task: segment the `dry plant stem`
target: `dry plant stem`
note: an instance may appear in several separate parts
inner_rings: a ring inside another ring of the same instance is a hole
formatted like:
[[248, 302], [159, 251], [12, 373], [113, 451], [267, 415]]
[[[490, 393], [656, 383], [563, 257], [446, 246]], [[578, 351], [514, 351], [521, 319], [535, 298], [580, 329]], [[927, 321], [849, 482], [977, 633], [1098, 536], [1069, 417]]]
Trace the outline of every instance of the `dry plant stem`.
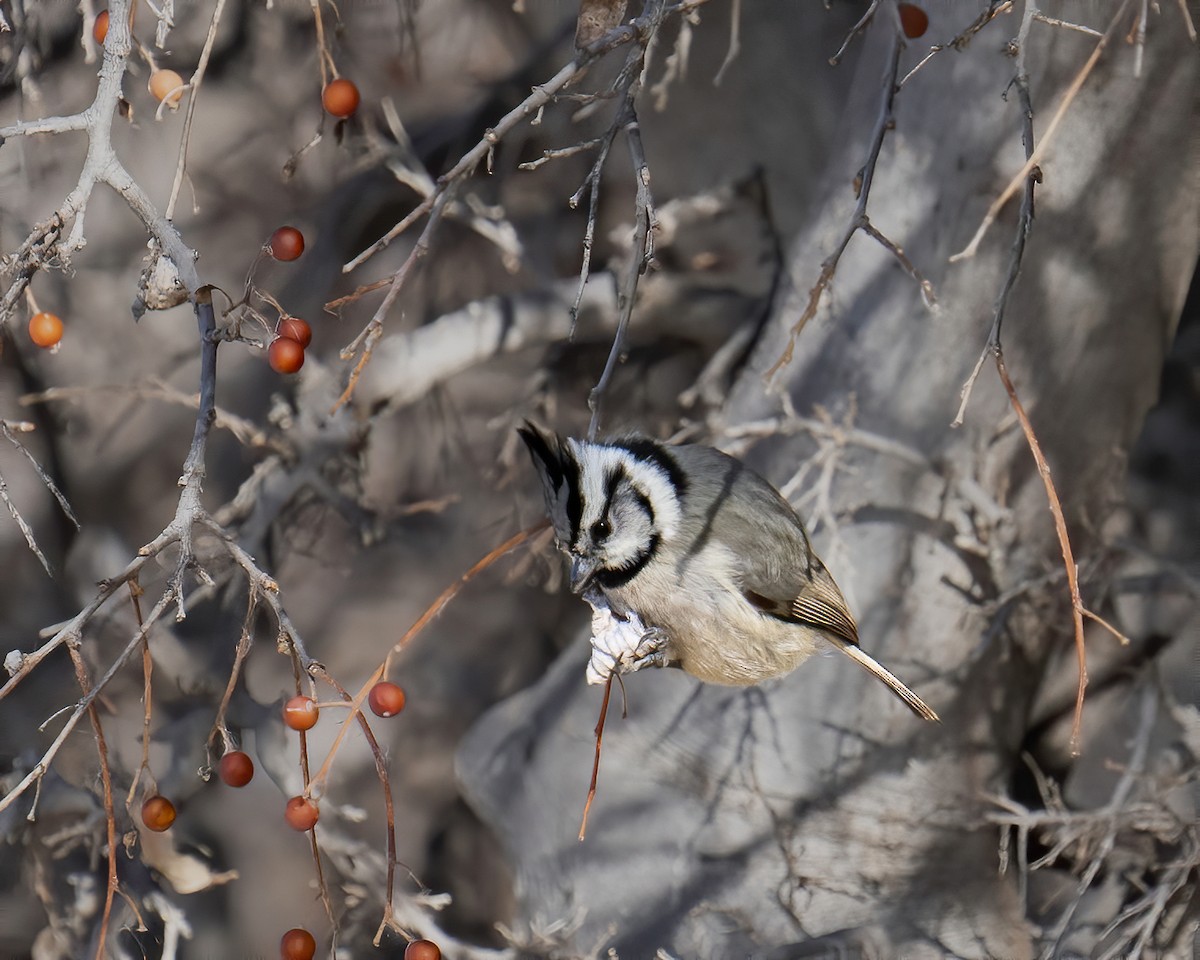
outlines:
[[[140, 647], [148, 632], [159, 619], [170, 604], [170, 595], [163, 595], [147, 617], [145, 626], [137, 631], [127, 645], [116, 657], [102, 676], [77, 703], [61, 729], [34, 768], [5, 795], [0, 800], [0, 813], [6, 809], [32, 785], [39, 781], [46, 773], [55, 757], [82, 717], [100, 693]], [[79, 643], [79, 633], [69, 626], [57, 634], [54, 643], [55, 647], [65, 642], [69, 645]], [[14, 687], [29, 671], [23, 662], [20, 670], [5, 685], [0, 694], [5, 693]], [[83, 615], [79, 614], [71, 623], [76, 624], [80, 622]]]
[[1100, 38], [1104, 35], [1095, 29], [1071, 22], [1047, 16], [1039, 12], [1035, 12], [1034, 17], [1037, 21], [1045, 24], [1083, 33], [1096, 38]]
[[1087, 681], [1087, 670], [1083, 618], [1084, 609], [1079, 590], [1078, 573], [1061, 505], [1051, 475], [1050, 469], [1029, 419], [1006, 369], [1002, 352], [998, 346], [994, 354], [997, 370], [1019, 422], [1044, 484], [1061, 550], [1070, 594], [1079, 675], [1070, 742], [1072, 755], [1078, 755], [1080, 745], [1082, 712]]
[[314, 16], [319, 55], [319, 66], [321, 77], [322, 89], [329, 83], [329, 73], [337, 76], [336, 67], [327, 45], [324, 32], [323, 20], [320, 11], [319, 0], [310, 0], [310, 5]]
[[636, 85], [627, 94], [623, 123], [633, 165], [636, 185], [634, 238], [624, 284], [618, 296], [619, 320], [610, 351], [600, 378], [588, 395], [588, 405], [591, 411], [588, 435], [590, 440], [595, 440], [599, 429], [603, 400], [617, 365], [623, 355], [626, 336], [640, 278], [653, 256], [653, 232], [657, 223], [650, 187], [650, 176], [640, 135], [640, 128], [634, 104]]
[[382, 335], [383, 322], [399, 295], [410, 273], [427, 255], [433, 234], [452, 195], [452, 191], [448, 189], [435, 194], [426, 224], [408, 257], [392, 278], [386, 295], [367, 325], [354, 341], [341, 351], [341, 359], [348, 359], [356, 352], [361, 350], [359, 358], [349, 376], [346, 387], [335, 403], [331, 412], [336, 412], [350, 400], [363, 370], [370, 359], [376, 344]]
[[935, 469], [933, 463], [920, 451], [887, 437], [844, 424], [837, 424], [825, 419], [789, 415], [744, 423], [724, 429], [721, 436], [727, 440], [749, 439], [790, 435], [800, 432], [810, 433], [814, 438], [832, 440], [839, 447], [853, 445], [894, 458], [918, 468], [931, 471]]
[[[384, 754], [365, 716], [359, 711], [355, 716], [371, 751], [384, 796], [387, 827], [387, 870], [384, 915], [373, 940], [374, 946], [379, 947], [384, 932], [389, 928], [404, 932], [395, 920], [393, 903], [395, 871], [397, 856], [394, 802]], [[322, 680], [334, 688], [345, 701], [353, 703], [353, 699], [346, 689], [322, 668], [314, 672], [314, 679]]]
[[892, 122], [894, 98], [898, 88], [896, 83], [901, 50], [904, 45], [898, 21], [893, 27], [886, 68], [883, 79], [883, 92], [871, 137], [866, 159], [860, 173], [861, 181], [855, 208], [833, 251], [822, 263], [818, 279], [810, 290], [808, 302], [801, 316], [791, 328], [788, 343], [780, 357], [765, 375], [764, 380], [771, 381], [779, 370], [791, 362], [797, 338], [808, 322], [815, 314], [823, 293], [832, 281], [840, 259], [854, 234], [868, 224], [866, 212], [876, 167], [883, 141]]
[[11, 442], [32, 466], [40, 481], [54, 497], [62, 511], [76, 529], [80, 530], [80, 524], [64, 495], [49, 475], [28, 450], [14, 435], [14, 431], [19, 432], [31, 432], [35, 429], [33, 424], [24, 422], [17, 423], [0, 419], [0, 433]]
[[342, 352], [342, 359], [348, 359], [361, 351], [358, 361], [349, 376], [347, 385], [334, 407], [335, 411], [349, 401], [375, 345], [381, 336], [383, 322], [415, 264], [424, 257], [434, 232], [454, 191], [489, 157], [499, 142], [519, 123], [538, 113], [589, 64], [618, 46], [635, 41], [645, 44], [661, 22], [666, 9], [665, 0], [655, 0], [638, 19], [613, 29], [585, 48], [545, 84], [536, 86], [527, 98], [485, 133], [484, 137], [456, 163], [452, 169], [438, 178], [435, 189], [412, 211], [381, 238], [343, 266], [343, 272], [349, 272], [383, 249], [397, 236], [422, 216], [428, 215], [427, 222], [410, 255], [392, 277], [387, 295], [365, 328]]
[[[392, 655], [399, 652], [419, 634], [469, 582], [500, 559], [528, 542], [549, 527], [549, 520], [543, 520], [511, 537], [486, 555], [458, 579], [445, 589], [391, 649], [385, 658], [356, 693], [350, 703], [351, 717], [361, 716], [361, 708], [372, 687], [384, 674], [386, 666]], [[327, 779], [334, 759], [345, 737], [350, 725], [344, 722], [330, 747], [323, 763], [308, 788], [321, 787]], [[304, 668], [310, 670], [321, 665], [304, 656]]]
[[185, 173], [187, 155], [196, 103], [213, 47], [218, 26], [223, 13], [226, 0], [217, 0], [204, 45], [196, 68], [189, 80], [190, 94], [187, 105], [176, 170], [165, 215], [168, 220], [173, 220], [175, 206]]
[[845, 54], [853, 40], [866, 29], [874, 16], [881, 0], [872, 0], [868, 8], [860, 19], [849, 32], [838, 50], [828, 61], [831, 66], [837, 66]]
[[41, 550], [37, 542], [32, 528], [24, 518], [9, 496], [7, 483], [0, 474], [0, 500], [4, 503], [20, 530], [29, 549], [37, 558], [47, 575], [53, 577], [53, 572], [49, 562]]
[[[960, 392], [960, 405], [951, 426], [956, 427], [962, 425], [974, 384], [986, 360], [1000, 349], [1002, 325], [1009, 298], [1014, 288], [1021, 269], [1026, 244], [1033, 220], [1035, 186], [1040, 180], [1040, 173], [1032, 167], [1025, 180], [1016, 233], [1012, 245], [1008, 269], [994, 304], [993, 320], [985, 346]], [[1033, 3], [1028, 3], [1016, 41], [1016, 74], [1012, 82], [1017, 91], [1021, 116], [1022, 142], [1027, 162], [1035, 153], [1033, 114], [1026, 63], [1027, 41], [1035, 10]]]
[[252, 622], [259, 602], [259, 588], [256, 581], [250, 580], [248, 587], [247, 609], [235, 654], [235, 658], [226, 687], [216, 713], [213, 726], [206, 744], [209, 767], [213, 763], [212, 746], [217, 736], [221, 738], [221, 752], [227, 751], [235, 746], [225, 722], [225, 717], [245, 660], [251, 650], [253, 639]]
[[[149, 770], [149, 756], [150, 728], [152, 717], [152, 682], [153, 662], [149, 651], [148, 638], [144, 638], [142, 646], [143, 690], [144, 715], [143, 720], [141, 759], [137, 770], [131, 781], [125, 802], [127, 809], [132, 804], [143, 772]], [[135, 577], [127, 583], [131, 602], [139, 629], [145, 626], [140, 603], [141, 589]]]
[[936, 55], [948, 49], [952, 49], [960, 51], [966, 48], [974, 37], [978, 33], [1000, 14], [1009, 12], [1013, 5], [1012, 0], [991, 0], [988, 9], [984, 11], [949, 43], [932, 46], [929, 51], [899, 82], [898, 87], [901, 88]]
[[584, 191], [588, 191], [589, 199], [588, 216], [582, 243], [582, 259], [579, 280], [574, 301], [570, 309], [570, 325], [568, 339], [573, 341], [580, 309], [590, 274], [590, 269], [599, 204], [601, 175], [614, 139], [619, 128], [619, 123], [614, 122], [599, 141], [599, 151], [591, 169], [584, 183], [568, 202], [572, 209], [576, 207]]
[[[111, 916], [113, 900], [118, 884], [116, 860], [117, 854], [116, 830], [111, 777], [107, 748], [99, 715], [93, 699], [89, 701], [86, 709], [93, 729], [99, 761], [103, 793], [103, 801], [106, 823], [106, 842], [108, 847], [106, 892], [97, 937], [95, 960], [104, 960], [108, 927]], [[67, 645], [81, 693], [87, 698], [92, 687], [86, 665], [79, 650], [79, 642], [77, 637]]]
[[1195, 44], [1198, 38], [1196, 27], [1187, 4], [1187, 0], [1177, 0], [1180, 12], [1184, 20], [1186, 30], [1190, 41]]
[[578, 838], [580, 842], [585, 841], [587, 824], [590, 811], [597, 789], [603, 734], [613, 681], [617, 674], [611, 673], [606, 681], [599, 715], [595, 731], [595, 748], [592, 772], [589, 787], [584, 806]]
[[[1080, 903], [1114, 848], [1118, 831], [1118, 819], [1130, 796], [1135, 785], [1140, 782], [1145, 768], [1151, 736], [1158, 714], [1158, 692], [1153, 682], [1148, 680], [1144, 682], [1139, 709], [1138, 725], [1130, 758], [1108, 804], [1101, 813], [1109, 818], [1109, 827], [1082, 876], [1076, 893], [1055, 925], [1042, 956], [1043, 960], [1049, 960], [1060, 955], [1060, 944]], [[1139, 952], [1129, 956], [1141, 956]]]
[[585, 67], [618, 46], [638, 40], [648, 28], [647, 15], [615, 28], [578, 53], [575, 58], [544, 84], [537, 85], [526, 99], [503, 117], [448, 171], [438, 178], [435, 190], [413, 211], [381, 238], [343, 266], [343, 273], [348, 273], [384, 248], [412, 222], [432, 209], [434, 202], [453, 185], [469, 177], [508, 133], [522, 121], [536, 114], [554, 99], [556, 95], [579, 75]]
[[[79, 387], [52, 387], [36, 393], [22, 395], [19, 399], [21, 406], [54, 401], [76, 401], [90, 399], [99, 394], [112, 392], [144, 399], [156, 400], [197, 410], [200, 402], [199, 394], [187, 394], [159, 378], [152, 376], [141, 382], [105, 384]], [[252, 448], [268, 449], [280, 453], [288, 453], [289, 449], [284, 442], [267, 434], [252, 421], [217, 407], [213, 427], [228, 430], [241, 443]]]
[[957, 262], [974, 256], [982, 239], [1000, 211], [1033, 172], [1055, 134], [1069, 108], [1114, 35], [1116, 28], [1130, 7], [1132, 0], [1123, 0], [1117, 12], [1080, 71], [1073, 79], [1036, 147], [1023, 166], [1013, 177], [998, 197], [993, 201], [971, 240], [965, 248], [949, 258], [950, 262]]
[[742, 0], [733, 0], [730, 6], [731, 14], [729, 33], [729, 40], [726, 54], [713, 80], [713, 86], [719, 86], [728, 70], [737, 59], [741, 51], [740, 34], [740, 28], [742, 8]]

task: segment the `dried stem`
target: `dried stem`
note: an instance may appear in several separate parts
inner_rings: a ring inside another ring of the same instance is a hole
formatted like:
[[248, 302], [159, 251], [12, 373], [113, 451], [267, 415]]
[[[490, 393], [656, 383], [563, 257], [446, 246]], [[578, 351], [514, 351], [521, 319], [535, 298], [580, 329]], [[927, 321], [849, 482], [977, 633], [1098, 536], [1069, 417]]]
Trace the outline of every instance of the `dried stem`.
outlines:
[[599, 715], [595, 731], [595, 748], [592, 772], [589, 786], [582, 815], [578, 839], [581, 843], [585, 839], [587, 824], [591, 808], [597, 789], [603, 734], [610, 699], [613, 680], [616, 674], [612, 672], [606, 681]]
[[[392, 655], [399, 652], [419, 634], [471, 580], [508, 554], [527, 543], [549, 526], [549, 520], [545, 520], [516, 534], [488, 553], [457, 580], [444, 590], [392, 648], [385, 659], [372, 673], [354, 696], [350, 704], [351, 717], [358, 716], [372, 686], [384, 675], [386, 666]], [[345, 737], [349, 724], [344, 722], [328, 751], [324, 761], [308, 788], [322, 786], [327, 779], [334, 759]], [[311, 670], [315, 662], [311, 660], [305, 667]]]
[[[865, 161], [856, 179], [857, 201], [854, 210], [833, 251], [822, 263], [818, 278], [810, 290], [807, 304], [799, 319], [792, 326], [786, 347], [763, 378], [770, 382], [778, 372], [791, 361], [799, 334], [816, 313], [821, 297], [834, 278], [840, 260], [854, 234], [861, 229], [865, 231], [869, 223], [866, 211], [877, 164], [884, 139], [892, 125], [894, 100], [898, 89], [897, 80], [900, 54], [905, 45], [898, 18], [894, 16], [895, 23], [891, 24], [890, 44], [882, 85], [883, 90]], [[877, 230], [870, 234], [878, 238], [883, 236]], [[900, 249], [894, 245], [885, 244], [892, 251]]]
[[1007, 371], [1002, 352], [998, 347], [995, 354], [997, 370], [1019, 422], [1044, 484], [1063, 558], [1071, 602], [1079, 675], [1070, 743], [1072, 753], [1078, 756], [1081, 736], [1082, 712], [1087, 681], [1087, 668], [1083, 619], [1084, 609], [1079, 590], [1078, 573], [1061, 504], [1051, 477], [1051, 472], [1031, 423]]
[[1117, 26], [1129, 8], [1132, 0], [1124, 0], [1105, 32], [1096, 45], [1085, 64], [1073, 79], [1051, 119], [1035, 150], [1029, 155], [1025, 163], [990, 206], [972, 239], [964, 249], [950, 257], [950, 262], [957, 262], [974, 256], [983, 237], [1001, 210], [1013, 195], [1030, 177], [1058, 129], [1067, 111], [1075, 99], [1105, 49], [1113, 38]]

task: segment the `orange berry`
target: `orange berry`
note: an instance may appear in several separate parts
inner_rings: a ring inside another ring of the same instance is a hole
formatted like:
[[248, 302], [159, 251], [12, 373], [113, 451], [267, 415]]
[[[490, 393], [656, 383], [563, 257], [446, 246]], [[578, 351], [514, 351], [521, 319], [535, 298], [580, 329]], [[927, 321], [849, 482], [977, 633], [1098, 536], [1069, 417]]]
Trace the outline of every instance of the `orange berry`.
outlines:
[[182, 92], [179, 88], [184, 85], [183, 79], [179, 73], [170, 69], [160, 69], [151, 74], [148, 86], [150, 92], [160, 102], [165, 101], [169, 107], [173, 109], [177, 108], [182, 98]]
[[274, 371], [281, 374], [289, 374], [297, 372], [302, 368], [304, 361], [304, 347], [299, 341], [286, 336], [278, 336], [270, 345], [268, 349], [268, 356], [269, 364]]
[[302, 928], [294, 928], [287, 931], [281, 939], [280, 946], [281, 960], [313, 960], [316, 950], [316, 941], [312, 934]]
[[281, 226], [275, 230], [268, 241], [269, 251], [274, 258], [281, 261], [293, 261], [301, 256], [305, 248], [305, 243], [302, 231], [292, 226]]
[[305, 731], [310, 729], [316, 724], [319, 717], [319, 709], [315, 701], [307, 696], [299, 695], [290, 698], [283, 706], [283, 718], [285, 725], [292, 729], [299, 731]]
[[62, 339], [64, 328], [62, 320], [55, 314], [43, 311], [34, 314], [29, 321], [28, 332], [31, 339], [38, 347], [49, 348], [58, 344]]
[[305, 321], [299, 318], [291, 317], [286, 317], [280, 320], [277, 332], [279, 337], [285, 337], [296, 341], [305, 349], [311, 344], [312, 336], [311, 326]]
[[899, 3], [898, 10], [903, 31], [908, 38], [913, 39], [921, 37], [927, 30], [929, 21], [928, 16], [922, 8], [914, 4], [908, 3]]
[[330, 82], [324, 89], [322, 95], [322, 102], [325, 110], [333, 116], [339, 119], [344, 119], [354, 115], [360, 103], [360, 94], [355, 84], [344, 78], [339, 78]]
[[157, 832], [163, 832], [170, 828], [176, 818], [176, 809], [171, 801], [159, 794], [148, 798], [143, 804], [141, 814], [143, 822], [148, 829]]
[[232, 787], [243, 787], [252, 780], [254, 772], [254, 764], [249, 755], [241, 751], [231, 751], [224, 754], [219, 761], [218, 773], [222, 781]]
[[98, 45], [103, 45], [108, 32], [110, 15], [108, 10], [106, 9], [99, 12], [96, 16], [93, 26], [93, 38]]
[[297, 796], [288, 800], [284, 814], [286, 822], [295, 830], [303, 832], [313, 829], [319, 819], [319, 809], [315, 801], [302, 796]]
[[404, 960], [441, 960], [442, 955], [439, 947], [432, 941], [425, 939], [410, 941], [404, 952]]
[[368, 696], [368, 700], [371, 710], [378, 716], [384, 718], [391, 717], [401, 712], [405, 706], [406, 698], [404, 691], [399, 685], [386, 681], [380, 681], [373, 686]]

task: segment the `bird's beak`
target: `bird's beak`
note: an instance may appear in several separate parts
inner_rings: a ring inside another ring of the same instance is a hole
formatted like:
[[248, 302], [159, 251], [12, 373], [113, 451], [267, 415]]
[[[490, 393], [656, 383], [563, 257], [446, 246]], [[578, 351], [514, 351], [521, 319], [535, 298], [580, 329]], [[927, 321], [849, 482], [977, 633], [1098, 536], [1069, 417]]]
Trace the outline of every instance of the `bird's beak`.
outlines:
[[571, 589], [574, 594], [582, 594], [590, 586], [596, 571], [596, 560], [587, 558], [576, 556], [571, 561], [570, 577]]

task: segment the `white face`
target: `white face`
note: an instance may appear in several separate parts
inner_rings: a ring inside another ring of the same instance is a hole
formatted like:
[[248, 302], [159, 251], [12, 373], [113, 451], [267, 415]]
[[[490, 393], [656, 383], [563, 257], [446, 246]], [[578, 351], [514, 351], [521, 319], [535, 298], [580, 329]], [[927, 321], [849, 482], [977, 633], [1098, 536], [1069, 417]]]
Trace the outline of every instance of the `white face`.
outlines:
[[573, 531], [573, 540], [563, 544], [571, 553], [591, 560], [596, 566], [600, 583], [610, 585], [634, 575], [647, 560], [659, 542], [673, 538], [679, 527], [681, 511], [678, 493], [669, 475], [659, 464], [643, 459], [620, 447], [593, 444], [571, 439], [567, 442], [580, 467], [581, 508], [578, 529]]

